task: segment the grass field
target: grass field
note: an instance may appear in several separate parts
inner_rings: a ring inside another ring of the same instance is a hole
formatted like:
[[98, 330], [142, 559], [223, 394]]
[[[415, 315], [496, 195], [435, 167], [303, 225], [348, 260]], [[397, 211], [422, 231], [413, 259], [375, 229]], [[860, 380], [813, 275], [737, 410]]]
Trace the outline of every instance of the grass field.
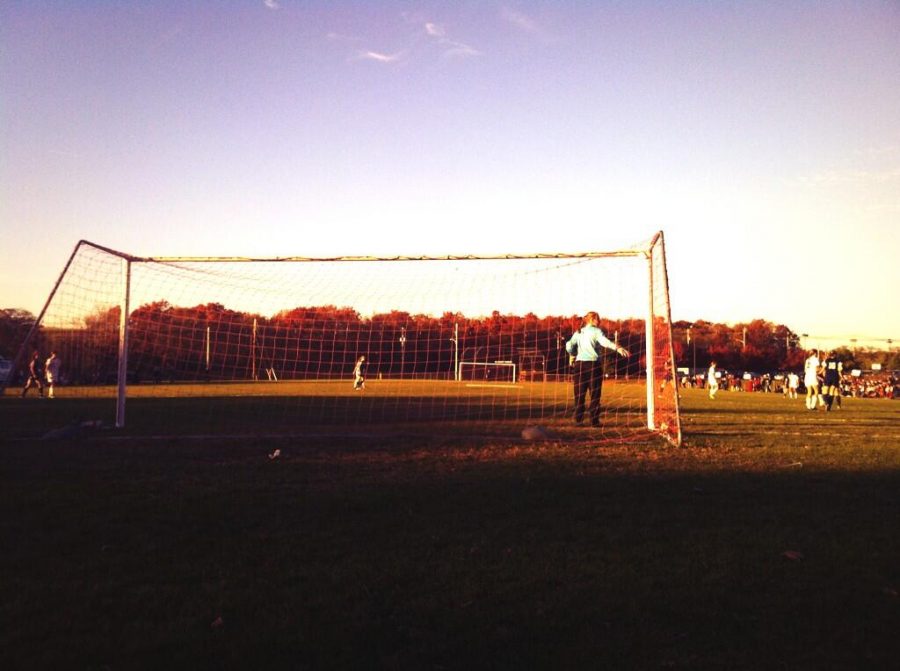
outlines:
[[[388, 435], [375, 432], [264, 438], [249, 436], [167, 436], [148, 424], [123, 437], [109, 430], [47, 441], [32, 437], [72, 416], [91, 416], [96, 398], [58, 404], [0, 399], [0, 539], [0, 668], [280, 668], [465, 669], [471, 668], [776, 669], [894, 669], [900, 654], [900, 402], [848, 399], [840, 412], [806, 412], [802, 402], [764, 394], [722, 393], [711, 402], [698, 390], [683, 395], [685, 447], [675, 449], [656, 439], [596, 446], [588, 429], [566, 429], [560, 440], [528, 442], [508, 436]], [[191, 422], [177, 401], [150, 398], [150, 417], [167, 417], [169, 428]], [[233, 422], [259, 408], [253, 398], [227, 407]]]
[[[252, 436], [378, 433], [384, 435], [445, 433], [518, 437], [525, 425], [541, 423], [568, 440], [584, 439], [586, 434], [571, 431], [572, 399], [571, 382], [481, 384], [429, 379], [370, 381], [364, 393], [355, 392], [347, 380], [300, 381], [155, 384], [129, 386], [125, 428], [116, 433], [120, 436], [248, 435]], [[116, 413], [115, 386], [63, 387], [52, 402], [42, 402], [33, 390], [29, 398], [19, 399], [19, 389], [7, 389], [3, 408], [11, 414], [7, 429], [9, 437], [24, 438], [39, 437], [87, 420], [114, 427]], [[610, 380], [603, 385], [606, 434], [613, 438], [646, 437], [646, 392], [642, 383]]]

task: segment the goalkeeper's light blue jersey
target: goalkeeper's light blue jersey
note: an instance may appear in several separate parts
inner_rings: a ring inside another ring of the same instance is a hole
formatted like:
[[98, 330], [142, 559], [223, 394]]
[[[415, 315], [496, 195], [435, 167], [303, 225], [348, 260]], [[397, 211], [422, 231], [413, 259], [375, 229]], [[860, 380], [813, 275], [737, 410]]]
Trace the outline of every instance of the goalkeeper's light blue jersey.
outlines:
[[597, 361], [600, 355], [599, 348], [601, 347], [616, 350], [617, 348], [616, 344], [609, 340], [600, 328], [590, 325], [583, 327], [574, 333], [566, 345], [566, 350], [569, 355], [575, 356], [576, 361]]

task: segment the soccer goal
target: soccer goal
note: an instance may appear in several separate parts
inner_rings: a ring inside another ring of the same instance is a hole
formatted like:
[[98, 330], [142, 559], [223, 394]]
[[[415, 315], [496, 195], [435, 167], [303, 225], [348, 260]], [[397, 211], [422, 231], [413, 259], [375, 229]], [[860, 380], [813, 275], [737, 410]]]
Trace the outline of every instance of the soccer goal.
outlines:
[[[226, 432], [236, 434], [415, 430], [434, 431], [437, 426], [480, 435], [519, 435], [526, 425], [542, 424], [562, 439], [620, 440], [658, 433], [677, 445], [682, 437], [675, 386], [657, 384], [667, 367], [674, 371], [664, 240], [662, 232], [630, 248], [610, 251], [503, 256], [276, 258], [166, 257], [136, 256], [83, 240], [76, 245], [15, 361], [19, 377], [30, 353], [56, 351], [60, 363], [58, 400], [94, 398], [111, 412], [110, 423], [136, 431]], [[574, 427], [572, 374], [565, 346], [587, 311], [598, 311], [605, 335], [631, 353], [626, 358], [607, 351], [604, 367], [601, 430]], [[365, 384], [355, 384], [357, 363]]]
[[472, 383], [507, 383], [511, 384], [517, 382], [516, 369], [516, 364], [511, 361], [495, 361], [491, 362], [469, 361], [460, 361], [458, 379]]

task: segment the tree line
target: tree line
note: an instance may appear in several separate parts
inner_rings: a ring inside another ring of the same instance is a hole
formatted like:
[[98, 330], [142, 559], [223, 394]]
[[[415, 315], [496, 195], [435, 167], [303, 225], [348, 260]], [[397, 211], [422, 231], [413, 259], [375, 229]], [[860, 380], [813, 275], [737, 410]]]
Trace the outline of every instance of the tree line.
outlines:
[[[786, 326], [759, 319], [732, 325], [702, 321], [677, 321], [672, 324], [675, 359], [679, 366], [705, 368], [714, 359], [719, 367], [737, 371], [771, 372], [801, 369], [809, 350], [801, 347], [801, 337]], [[831, 349], [835, 356], [843, 362], [845, 369], [870, 369], [873, 364], [879, 364], [886, 370], [900, 370], [900, 350], [865, 347], [851, 347], [842, 345]]]
[[[364, 317], [350, 307], [322, 306], [299, 307], [270, 316], [232, 310], [216, 302], [183, 308], [161, 301], [140, 306], [129, 314], [129, 377], [135, 381], [264, 378], [271, 373], [281, 378], [309, 379], [345, 375], [359, 355], [367, 356], [371, 373], [387, 376], [453, 376], [458, 361], [513, 361], [523, 372], [566, 373], [568, 362], [564, 344], [581, 323], [578, 315], [550, 316], [493, 314], [479, 318], [450, 312], [437, 316], [395, 311]], [[702, 368], [715, 358], [721, 369], [763, 372], [801, 368], [805, 355], [798, 336], [789, 327], [759, 319], [743, 324], [680, 321], [672, 324], [672, 343], [677, 367]], [[60, 353], [69, 383], [111, 383], [116, 379], [118, 354], [119, 307], [111, 307], [85, 317], [79, 327], [55, 328], [40, 326], [28, 346], [46, 355], [53, 348]], [[645, 367], [644, 333], [646, 326], [644, 319], [603, 320], [601, 326], [608, 336], [631, 351], [629, 360], [621, 365], [636, 374]], [[0, 356], [13, 358], [36, 318], [25, 310], [0, 310]], [[900, 352], [841, 348], [838, 352], [847, 367], [863, 367], [877, 360], [889, 369], [900, 368]], [[667, 325], [658, 323], [654, 329], [664, 334]]]

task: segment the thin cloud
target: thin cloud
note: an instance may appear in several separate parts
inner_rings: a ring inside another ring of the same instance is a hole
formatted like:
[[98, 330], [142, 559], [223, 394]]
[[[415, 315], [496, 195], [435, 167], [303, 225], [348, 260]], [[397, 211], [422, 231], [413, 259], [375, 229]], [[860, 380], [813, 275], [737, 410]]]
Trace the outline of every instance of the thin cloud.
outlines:
[[[405, 51], [401, 51], [391, 54], [373, 50], [364, 49], [362, 50], [357, 50], [355, 54], [348, 56], [347, 61], [360, 60], [368, 60], [383, 63], [393, 63], [401, 60], [405, 55]], [[364, 41], [362, 38], [337, 32], [327, 32], [325, 36], [328, 41], [340, 44], [353, 43], [358, 44]]]
[[271, 10], [276, 10], [280, 9], [280, 3], [275, 0], [264, 0], [265, 7]]
[[895, 182], [900, 182], [900, 146], [892, 144], [873, 145], [857, 149], [842, 162], [847, 165], [837, 165], [825, 167], [815, 172], [799, 176], [797, 181], [807, 186], [867, 185], [874, 187], [881, 185], [891, 185]]
[[[447, 32], [443, 25], [431, 21], [427, 21], [422, 17], [413, 17], [403, 14], [404, 23], [415, 27], [415, 31], [405, 48], [391, 53], [376, 50], [355, 48], [354, 53], [349, 60], [365, 60], [388, 64], [402, 62], [414, 57], [424, 55], [421, 50], [424, 45], [436, 45], [440, 50], [440, 57], [447, 59], [460, 59], [481, 56], [481, 51], [470, 45], [447, 37]], [[327, 32], [326, 37], [329, 41], [337, 43], [363, 43], [365, 39], [354, 36], [335, 32]]]
[[399, 52], [395, 54], [385, 54], [369, 50], [360, 53], [359, 55], [360, 59], [367, 60], [373, 60], [377, 62], [388, 63], [396, 62], [402, 58], [404, 52]]
[[501, 17], [510, 24], [525, 32], [532, 33], [539, 33], [540, 29], [535, 21], [526, 15], [518, 11], [512, 9], [508, 7], [504, 7], [501, 13]]
[[433, 37], [443, 37], [445, 34], [443, 27], [431, 22], [427, 22], [425, 25], [425, 30], [427, 34]]
[[446, 58], [463, 58], [479, 56], [482, 55], [480, 51], [466, 44], [452, 41], [450, 40], [445, 40], [441, 42], [448, 47], [444, 52], [443, 56]]
[[468, 44], [447, 38], [445, 29], [441, 25], [431, 22], [426, 22], [424, 25], [425, 33], [436, 41], [443, 49], [443, 58], [464, 58], [477, 56], [481, 55], [481, 52]]

